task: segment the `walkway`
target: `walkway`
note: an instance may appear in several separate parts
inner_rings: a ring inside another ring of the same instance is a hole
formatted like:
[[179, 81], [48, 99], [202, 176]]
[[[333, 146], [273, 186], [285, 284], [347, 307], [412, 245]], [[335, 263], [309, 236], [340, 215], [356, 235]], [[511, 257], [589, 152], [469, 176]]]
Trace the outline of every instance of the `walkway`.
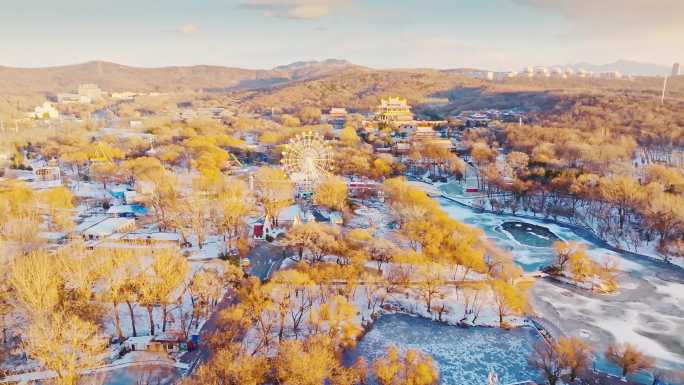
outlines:
[[237, 301], [234, 291], [228, 290], [222, 299], [212, 313], [210, 317], [203, 325], [199, 335], [200, 335], [199, 344], [194, 350], [187, 352], [181, 357], [180, 362], [188, 365], [188, 369], [187, 373], [190, 374], [194, 371], [197, 366], [208, 361], [211, 357], [212, 353], [208, 343], [209, 338], [217, 329], [221, 311], [235, 304]]
[[603, 372], [588, 371], [586, 374], [572, 383], [568, 382], [568, 385], [643, 385], [643, 384], [628, 380], [623, 380], [619, 377], [603, 373]]

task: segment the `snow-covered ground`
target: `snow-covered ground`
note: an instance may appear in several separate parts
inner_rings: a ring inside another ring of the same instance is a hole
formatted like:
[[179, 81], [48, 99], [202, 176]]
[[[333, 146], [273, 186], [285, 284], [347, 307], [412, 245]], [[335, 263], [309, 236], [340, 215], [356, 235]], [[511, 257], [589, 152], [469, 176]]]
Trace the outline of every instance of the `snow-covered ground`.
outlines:
[[[167, 317], [167, 330], [184, 330], [180, 327], [184, 325], [191, 335], [200, 329], [208, 316], [193, 321], [192, 328], [188, 324], [192, 310], [192, 301], [190, 293], [182, 287], [177, 290], [181, 292], [179, 304], [169, 305]], [[137, 334], [142, 336], [150, 334], [149, 316], [145, 307], [135, 304], [133, 310]], [[183, 286], [188, 284], [196, 272], [203, 268], [210, 268], [221, 271], [221, 261], [217, 260], [209, 261], [200, 261], [190, 260], [190, 270]], [[121, 321], [121, 328], [124, 337], [128, 337], [133, 336], [130, 312], [128, 306], [124, 303], [118, 305], [119, 316]], [[116, 336], [114, 310], [110, 304], [108, 313], [104, 323], [104, 331], [107, 335]], [[161, 334], [162, 328], [162, 310], [160, 306], [154, 306], [153, 313], [155, 324], [156, 334]]]
[[532, 290], [532, 302], [538, 314], [559, 326], [564, 333], [589, 338], [599, 351], [603, 351], [609, 343], [615, 340], [634, 343], [647, 353], [657, 358], [659, 365], [684, 368], [684, 273], [676, 266], [663, 264], [654, 259], [636, 257], [625, 253], [617, 253], [597, 245], [577, 235], [570, 229], [562, 226], [526, 219], [522, 220], [513, 216], [479, 213], [445, 199], [438, 199], [442, 206], [453, 218], [483, 229], [488, 237], [499, 247], [510, 251], [517, 262], [527, 270], [535, 269], [553, 260], [553, 250], [548, 247], [534, 247], [522, 244], [501, 228], [502, 222], [515, 220], [546, 227], [561, 239], [585, 243], [591, 256], [599, 260], [607, 255], [615, 259], [623, 273], [618, 276], [621, 291], [615, 295], [597, 295], [584, 291], [564, 287], [539, 279]]
[[394, 220], [386, 203], [374, 199], [370, 200], [359, 201], [355, 202], [361, 205], [359, 208], [355, 209], [353, 215], [347, 222], [345, 226], [349, 228], [374, 229], [374, 234], [379, 237], [383, 237], [390, 231], [389, 224]]

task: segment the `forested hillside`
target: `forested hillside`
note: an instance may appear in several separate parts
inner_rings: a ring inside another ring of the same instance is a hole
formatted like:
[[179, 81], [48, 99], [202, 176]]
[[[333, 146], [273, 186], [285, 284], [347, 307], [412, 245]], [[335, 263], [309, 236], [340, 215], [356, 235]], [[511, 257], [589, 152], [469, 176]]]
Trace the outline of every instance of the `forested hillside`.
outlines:
[[82, 83], [95, 83], [108, 92], [115, 91], [158, 92], [194, 91], [207, 89], [225, 91], [266, 87], [291, 81], [320, 76], [339, 69], [354, 66], [348, 62], [328, 60], [320, 62], [293, 63], [298, 65], [281, 66], [271, 70], [259, 70], [203, 65], [184, 67], [141, 68], [100, 61], [64, 66], [40, 68], [22, 68], [0, 67], [0, 95], [23, 95], [35, 93], [55, 93], [73, 91]]

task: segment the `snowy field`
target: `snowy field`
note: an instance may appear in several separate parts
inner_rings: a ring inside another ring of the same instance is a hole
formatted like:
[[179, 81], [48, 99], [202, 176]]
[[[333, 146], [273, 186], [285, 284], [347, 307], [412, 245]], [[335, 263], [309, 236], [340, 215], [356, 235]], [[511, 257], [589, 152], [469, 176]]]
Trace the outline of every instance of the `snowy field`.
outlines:
[[518, 242], [511, 234], [503, 230], [501, 226], [505, 221], [519, 221], [545, 227], [561, 239], [585, 243], [591, 256], [598, 260], [607, 255], [614, 257], [623, 273], [619, 275], [620, 291], [614, 295], [598, 295], [538, 280], [532, 290], [532, 302], [538, 314], [559, 326], [565, 334], [580, 336], [590, 340], [602, 352], [609, 343], [615, 340], [634, 343], [649, 354], [657, 358], [661, 366], [684, 368], [684, 273], [676, 266], [668, 265], [652, 260], [614, 252], [594, 244], [564, 227], [539, 221], [517, 219], [513, 216], [479, 213], [445, 199], [439, 199], [442, 206], [453, 218], [483, 229], [488, 237], [499, 247], [512, 253], [516, 261], [527, 271], [533, 271], [553, 261], [553, 250], [549, 247], [535, 247]]
[[494, 370], [503, 384], [526, 380], [538, 380], [538, 374], [527, 366], [527, 358], [539, 337], [535, 331], [529, 328], [521, 328], [508, 331], [497, 328], [478, 327], [472, 328], [462, 328], [451, 326], [420, 317], [415, 317], [403, 314], [388, 314], [379, 318], [355, 348], [348, 353], [344, 360], [351, 364], [357, 357], [362, 356], [369, 362], [382, 355], [388, 346], [395, 345], [402, 349], [418, 349], [431, 355], [440, 370], [441, 385], [479, 385], [486, 384], [489, 371]]

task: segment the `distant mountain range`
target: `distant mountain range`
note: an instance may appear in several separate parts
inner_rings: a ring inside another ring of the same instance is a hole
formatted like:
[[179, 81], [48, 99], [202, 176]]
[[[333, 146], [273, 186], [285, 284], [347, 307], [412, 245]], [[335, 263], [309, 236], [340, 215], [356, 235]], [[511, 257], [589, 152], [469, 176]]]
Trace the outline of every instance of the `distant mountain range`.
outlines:
[[267, 88], [295, 81], [312, 79], [345, 69], [355, 68], [360, 69], [364, 68], [343, 60], [329, 59], [321, 61], [298, 62], [274, 68], [270, 70], [259, 70], [207, 65], [148, 68], [132, 67], [104, 61], [95, 61], [72, 65], [40, 68], [30, 68], [0, 67], [0, 93], [5, 94], [55, 93], [73, 91], [82, 83], [95, 83], [107, 91], [135, 91], [144, 92], [212, 89], [226, 91]]
[[[409, 77], [419, 73], [439, 72], [448, 76], [460, 76], [471, 70], [462, 68], [438, 71], [427, 69], [377, 70], [353, 64], [345, 60], [329, 59], [320, 61], [302, 61], [280, 66], [267, 70], [260, 70], [206, 65], [151, 68], [134, 67], [103, 61], [95, 61], [72, 65], [40, 68], [30, 68], [0, 67], [0, 95], [53, 94], [75, 91], [80, 83], [96, 83], [105, 91], [165, 92], [207, 90], [222, 91], [235, 91], [260, 90], [318, 79], [341, 73], [353, 75], [346, 80], [351, 81], [354, 77], [370, 73], [397, 72]], [[670, 73], [670, 68], [661, 65], [624, 60], [619, 60], [613, 63], [601, 65], [586, 63], [577, 63], [569, 66], [575, 69], [583, 69], [596, 72], [618, 71], [624, 74], [639, 75], [666, 75]], [[569, 67], [565, 65], [557, 67]]]
[[667, 75], [671, 73], [671, 67], [650, 63], [641, 62], [626, 60], [619, 60], [611, 63], [599, 65], [583, 62], [570, 65], [560, 66], [558, 67], [570, 67], [575, 70], [582, 69], [595, 72], [604, 72], [619, 71], [620, 73], [638, 76], [648, 76]]

